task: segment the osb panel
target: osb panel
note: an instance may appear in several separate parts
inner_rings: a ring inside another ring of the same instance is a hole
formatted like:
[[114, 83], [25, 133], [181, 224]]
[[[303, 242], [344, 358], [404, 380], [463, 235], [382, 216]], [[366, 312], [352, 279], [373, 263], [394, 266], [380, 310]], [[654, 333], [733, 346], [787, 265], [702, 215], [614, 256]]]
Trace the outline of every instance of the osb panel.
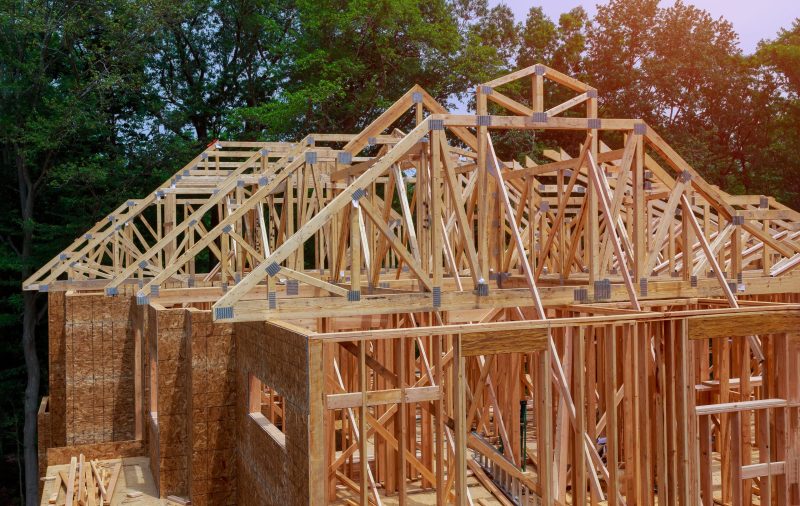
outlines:
[[160, 483], [158, 471], [159, 453], [159, 443], [157, 422], [153, 418], [150, 408], [151, 390], [151, 374], [150, 363], [151, 357], [157, 357], [158, 311], [152, 306], [146, 306], [144, 314], [144, 356], [143, 360], [144, 364], [143, 370], [144, 396], [144, 408], [145, 414], [144, 419], [148, 442], [148, 456], [150, 460], [150, 467], [156, 487], [160, 487]]
[[58, 447], [50, 448], [46, 451], [48, 466], [69, 464], [71, 457], [77, 456], [84, 453], [86, 460], [103, 460], [120, 458], [142, 456], [145, 450], [145, 446], [142, 441], [133, 440], [129, 441], [123, 441], [102, 443], [64, 447]]
[[188, 357], [191, 362], [189, 391], [191, 407], [189, 417], [191, 455], [189, 461], [189, 494], [193, 504], [208, 505], [220, 505], [235, 504], [236, 497], [235, 448], [236, 435], [235, 410], [235, 344], [232, 324], [213, 324], [210, 311], [189, 310], [186, 329], [190, 337]]
[[147, 314], [151, 319], [148, 323], [148, 352], [157, 360], [156, 387], [157, 411], [157, 424], [151, 424], [152, 446], [156, 447], [155, 451], [151, 450], [151, 468], [159, 485], [159, 491], [162, 496], [174, 495], [185, 496], [188, 492], [188, 476], [190, 451], [189, 444], [189, 411], [188, 406], [190, 365], [187, 359], [188, 353], [188, 337], [185, 329], [187, 324], [187, 311], [183, 309], [153, 309]]
[[[232, 325], [216, 325], [211, 322], [210, 312], [184, 309], [157, 309], [151, 305], [148, 309], [146, 356], [157, 360], [156, 386], [157, 406], [157, 423], [150, 423], [151, 447], [150, 453], [151, 465], [162, 496], [173, 495], [189, 496], [194, 504], [222, 505], [235, 503], [236, 495], [235, 451], [236, 429], [234, 414], [235, 392], [235, 357]], [[149, 367], [145, 367], [146, 384], [151, 385]]]
[[49, 370], [49, 395], [48, 410], [50, 421], [50, 446], [62, 446], [66, 444], [66, 390], [65, 325], [66, 321], [65, 312], [65, 292], [48, 292], [48, 344], [49, 350], [48, 354]]
[[[64, 308], [64, 359], [65, 445], [71, 446], [133, 439], [135, 430], [134, 377], [134, 334], [131, 322], [131, 309], [134, 303], [129, 297], [107, 297], [102, 294], [66, 294]], [[52, 409], [55, 414], [52, 421], [56, 443], [61, 424], [58, 420], [58, 385]], [[56, 360], [59, 352], [56, 344], [51, 343], [51, 350], [56, 346], [51, 361]], [[51, 382], [59, 383], [58, 376], [51, 375]]]
[[[251, 323], [236, 323], [234, 332], [237, 362], [236, 415], [238, 429], [237, 446], [237, 470], [238, 484], [237, 505], [286, 504], [309, 504], [309, 451], [308, 441], [309, 389], [308, 344], [306, 337], [264, 322]], [[286, 417], [286, 448], [282, 447], [247, 415], [248, 377], [251, 372], [265, 383], [269, 385], [284, 397]]]

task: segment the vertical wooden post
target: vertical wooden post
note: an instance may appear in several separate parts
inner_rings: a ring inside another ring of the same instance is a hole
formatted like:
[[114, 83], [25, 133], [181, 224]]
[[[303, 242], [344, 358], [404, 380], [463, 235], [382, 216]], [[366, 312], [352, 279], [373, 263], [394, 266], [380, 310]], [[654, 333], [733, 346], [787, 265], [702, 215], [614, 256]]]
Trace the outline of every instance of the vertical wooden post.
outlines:
[[[156, 214], [156, 227], [155, 231], [157, 240], [160, 240], [163, 236], [165, 228], [163, 222], [163, 207], [162, 198], [157, 197], [155, 202]], [[119, 235], [115, 234], [114, 246], [113, 251], [115, 269], [117, 268], [119, 259], [118, 257]], [[159, 250], [156, 258], [159, 266], [165, 266], [164, 249]], [[192, 226], [187, 231], [191, 237]]]
[[692, 359], [692, 348], [689, 344], [688, 335], [688, 319], [683, 318], [673, 327], [674, 333], [672, 337], [676, 346], [676, 352], [674, 356], [677, 380], [675, 388], [676, 400], [675, 407], [677, 428], [676, 432], [678, 464], [677, 471], [680, 502], [683, 506], [689, 506], [693, 504], [695, 499], [693, 466], [694, 454], [693, 434], [696, 417], [693, 410], [694, 388], [693, 374], [691, 369]]
[[713, 506], [714, 502], [713, 497], [713, 481], [712, 477], [713, 473], [712, 446], [712, 429], [710, 415], [699, 416], [700, 446], [700, 480], [702, 504], [705, 505]]
[[[799, 357], [796, 351], [798, 338], [796, 334], [789, 336], [785, 333], [772, 336], [774, 364], [772, 370], [774, 381], [772, 388], [772, 395], [794, 403], [798, 402], [798, 373], [796, 368], [789, 368], [790, 357], [795, 360]], [[797, 442], [796, 438], [797, 422], [790, 415], [798, 416], [798, 407], [789, 407], [776, 410], [774, 418], [775, 442], [775, 455], [776, 461], [784, 461], [788, 465], [797, 466]], [[796, 481], [796, 477], [791, 477], [784, 473], [775, 477], [776, 492], [774, 498], [777, 504], [790, 504], [794, 506], [800, 503], [800, 499], [797, 495], [799, 486]], [[789, 493], [792, 488], [794, 493]]]
[[683, 203], [692, 201], [691, 193], [691, 187], [688, 187], [684, 190], [687, 196], [686, 201], [682, 202], [682, 227], [681, 231], [682, 241], [682, 277], [684, 281], [689, 281], [691, 278], [694, 259], [694, 252], [693, 248], [694, 242], [694, 232], [693, 228], [690, 224], [690, 218], [689, 214], [694, 211]]
[[646, 238], [647, 214], [645, 213], [644, 166], [644, 148], [643, 135], [638, 135], [632, 132], [628, 135], [635, 135], [636, 139], [636, 148], [634, 160], [633, 175], [632, 179], [633, 183], [633, 250], [633, 267], [635, 280], [638, 280], [643, 277], [648, 277], [649, 273], [643, 271], [645, 265], [647, 252]]
[[[538, 464], [539, 476], [539, 484], [541, 491], [543, 505], [553, 505], [553, 474], [552, 470], [553, 460], [553, 423], [551, 383], [551, 367], [550, 346], [548, 349], [538, 352], [538, 382], [539, 394], [538, 399], [539, 423], [537, 430], [539, 460]], [[553, 338], [548, 335], [548, 340]]]
[[453, 471], [455, 475], [455, 488], [456, 506], [464, 506], [468, 503], [467, 496], [466, 469], [466, 429], [466, 413], [465, 370], [465, 359], [462, 354], [461, 347], [461, 335], [455, 335], [453, 341], [453, 358], [452, 375], [454, 399], [455, 434], [455, 465]]
[[433, 336], [433, 361], [435, 384], [441, 391], [440, 398], [434, 402], [435, 410], [435, 453], [436, 463], [435, 467], [436, 479], [436, 494], [437, 504], [441, 505], [445, 504], [444, 458], [446, 450], [445, 443], [446, 438], [444, 420], [444, 389], [443, 380], [444, 376], [442, 368], [442, 343], [444, 336]]
[[[600, 244], [599, 229], [599, 189], [593, 179], [589, 177], [587, 194], [588, 204], [588, 217], [586, 229], [587, 236], [586, 247], [589, 252], [594, 252], [599, 251]], [[589, 253], [589, 282], [591, 283], [602, 278], [600, 259], [599, 255]], [[598, 150], [598, 129], [590, 129], [591, 137], [591, 155], [593, 160], [597, 160]], [[596, 97], [587, 99], [587, 118], [597, 118], [597, 111], [598, 105]], [[609, 222], [607, 227], [613, 227]]]
[[368, 409], [367, 404], [367, 385], [366, 356], [366, 340], [359, 341], [358, 350], [359, 355], [358, 367], [359, 387], [362, 394], [361, 406], [359, 410], [358, 430], [359, 434], [360, 494], [360, 506], [367, 506], [369, 493], [368, 482], [367, 430], [366, 418]]
[[431, 204], [431, 241], [432, 247], [431, 252], [433, 259], [432, 273], [434, 289], [441, 289], [442, 283], [443, 267], [443, 247], [444, 231], [442, 227], [442, 200], [441, 196], [442, 190], [442, 173], [441, 168], [442, 143], [444, 134], [442, 130], [432, 130], [430, 146], [432, 153], [430, 166]]
[[[771, 267], [771, 256], [769, 247], [765, 242], [762, 247], [762, 273], [766, 276], [770, 275]], [[770, 220], [766, 219], [763, 221], [763, 225], [764, 233], [771, 236], [770, 229]]]
[[668, 446], [668, 431], [667, 427], [672, 426], [666, 423], [670, 416], [667, 408], [668, 392], [668, 382], [666, 369], [667, 359], [667, 345], [664, 334], [667, 326], [660, 322], [654, 325], [655, 337], [655, 371], [656, 377], [654, 383], [658, 388], [655, 389], [654, 417], [656, 425], [656, 439], [655, 448], [656, 452], [658, 504], [674, 504], [670, 500], [670, 475], [667, 462]]
[[655, 454], [651, 440], [652, 429], [651, 424], [650, 407], [653, 400], [651, 396], [651, 383], [652, 379], [649, 366], [651, 362], [651, 325], [647, 323], [641, 323], [636, 325], [634, 337], [635, 369], [637, 405], [637, 414], [635, 431], [639, 432], [640, 449], [639, 447], [639, 482], [643, 498], [642, 505], [652, 505], [653, 479], [653, 461]]
[[586, 484], [587, 474], [584, 447], [584, 435], [586, 431], [585, 390], [585, 373], [584, 375], [586, 329], [581, 325], [573, 333], [575, 340], [573, 348], [573, 396], [575, 407], [575, 429], [573, 467], [573, 503], [582, 506], [586, 504]]
[[[739, 386], [740, 400], [745, 401], [750, 400], [751, 392], [750, 379], [752, 374], [751, 367], [751, 357], [750, 344], [746, 338], [739, 337], [736, 341], [738, 345], [737, 349], [739, 357], [739, 374], [740, 382]], [[752, 463], [751, 424], [753, 419], [750, 411], [745, 411], [741, 413], [742, 427], [740, 438], [740, 442], [742, 449], [742, 466]], [[750, 492], [753, 482], [750, 478], [743, 482], [743, 487], [747, 492], [743, 498], [745, 506], [751, 506], [752, 502], [752, 495]], [[737, 226], [734, 234], [738, 234], [741, 240], [741, 227]], [[741, 243], [740, 248], [739, 258], [741, 261]]]
[[[735, 222], [735, 223], [731, 237], [730, 268], [730, 276], [733, 281], [737, 281], [739, 275], [742, 271], [742, 226]], [[741, 219], [741, 217], [734, 217], [734, 220]]]
[[[398, 410], [396, 415], [397, 433], [398, 437], [397, 450], [396, 475], [399, 504], [404, 505], [406, 501], [406, 472], [407, 466], [405, 450], [408, 446], [408, 432], [407, 428], [408, 418], [408, 405], [401, 396], [401, 401], [398, 405]], [[397, 388], [404, 390], [406, 371], [407, 367], [406, 360], [407, 355], [406, 342], [405, 338], [398, 338], [397, 341], [395, 357], [395, 367], [398, 380]]]
[[[325, 362], [323, 358], [323, 343], [319, 341], [311, 341], [308, 346], [309, 360], [309, 426], [308, 430], [309, 444], [309, 465], [308, 469], [309, 499], [309, 504], [325, 504], [328, 481], [322, 478], [327, 475], [326, 451], [327, 447], [326, 443], [325, 410], [324, 398]], [[362, 432], [360, 437], [364, 438], [366, 433]], [[333, 444], [333, 441], [328, 441], [327, 444]]]
[[[771, 455], [770, 426], [770, 409], [764, 409], [757, 412], [758, 420], [757, 429], [758, 427], [759, 455], [760, 462], [767, 463], [770, 470], [772, 459]], [[771, 505], [772, 489], [772, 477], [770, 473], [760, 479], [759, 487], [760, 495], [760, 505]]]
[[614, 506], [618, 504], [619, 491], [618, 470], [618, 437], [616, 396], [617, 374], [616, 345], [616, 328], [612, 325], [606, 325], [604, 334], [606, 358], [605, 368], [606, 408], [606, 433], [607, 455], [607, 465], [609, 476], [609, 481], [607, 485], [608, 494], [608, 505]]
[[[477, 149], [478, 179], [477, 185], [478, 195], [478, 257], [480, 265], [480, 270], [483, 275], [488, 277], [489, 271], [489, 256], [488, 252], [489, 240], [489, 181], [487, 169], [487, 159], [488, 153], [487, 149], [488, 133], [487, 125], [479, 125], [477, 129], [478, 151]], [[476, 112], [480, 117], [488, 114], [487, 98], [482, 86], [478, 86], [476, 93]]]
[[737, 411], [730, 414], [730, 427], [731, 441], [730, 470], [732, 494], [732, 506], [742, 506], [743, 502], [742, 488], [742, 450], [740, 445], [741, 431], [741, 412]]
[[144, 411], [143, 402], [144, 389], [143, 386], [142, 355], [143, 351], [142, 344], [145, 314], [147, 310], [147, 306], [136, 306], [136, 316], [134, 322], [134, 382], [135, 414], [135, 440], [142, 440], [144, 435], [143, 418]]
[[[176, 226], [177, 202], [177, 195], [173, 192], [165, 194], [164, 203], [164, 236], [169, 235]], [[172, 257], [177, 246], [176, 241], [172, 240], [164, 247], [164, 258], [168, 259]], [[130, 227], [125, 228], [130, 230]]]
[[637, 466], [637, 455], [641, 446], [640, 436], [637, 429], [635, 410], [636, 406], [637, 386], [635, 382], [636, 367], [634, 349], [634, 337], [631, 331], [631, 326], [626, 324], [621, 327], [622, 333], [622, 355], [624, 364], [621, 369], [622, 379], [620, 387], [624, 394], [622, 400], [622, 415], [621, 424], [624, 429], [622, 433], [622, 440], [620, 446], [624, 451], [622, 453], [625, 470], [623, 484], [627, 501], [637, 505], [641, 503], [637, 486], [640, 472]]
[[360, 293], [361, 285], [361, 238], [359, 222], [359, 210], [357, 202], [354, 201], [350, 214], [350, 243], [351, 265], [351, 291]]
[[532, 76], [532, 104], [534, 112], [544, 112], [544, 93], [543, 89], [544, 85], [544, 76], [537, 72]]

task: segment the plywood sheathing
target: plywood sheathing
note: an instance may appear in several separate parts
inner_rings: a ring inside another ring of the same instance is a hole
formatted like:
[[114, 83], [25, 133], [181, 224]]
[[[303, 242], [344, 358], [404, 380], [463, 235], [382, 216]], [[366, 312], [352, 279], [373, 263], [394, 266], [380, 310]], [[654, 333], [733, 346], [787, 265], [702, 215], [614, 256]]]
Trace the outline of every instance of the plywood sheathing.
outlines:
[[[244, 506], [254, 506], [266, 504], [307, 504], [309, 500], [309, 353], [307, 337], [300, 334], [263, 322], [235, 324], [236, 357], [237, 361], [237, 405], [242, 407], [236, 411], [238, 429], [237, 444], [237, 465], [238, 485], [237, 504]], [[282, 395], [285, 401], [286, 423], [286, 449], [283, 448], [249, 417], [244, 408], [247, 404], [248, 380], [251, 373]]]
[[173, 495], [185, 496], [188, 492], [188, 463], [189, 459], [188, 436], [189, 423], [187, 398], [189, 382], [188, 342], [185, 329], [186, 311], [182, 309], [158, 309], [150, 307], [148, 311], [147, 336], [147, 365], [151, 359], [155, 359], [157, 366], [156, 382], [150, 381], [151, 367], [145, 367], [148, 385], [156, 384], [157, 415], [146, 417], [149, 426], [151, 467], [162, 496]]
[[[66, 293], [65, 305], [65, 342], [64, 346], [65, 384], [66, 445], [75, 445], [134, 439], [134, 388], [133, 357], [134, 349], [133, 328], [131, 322], [131, 308], [135, 306], [129, 297], [109, 298], [101, 294]], [[58, 418], [54, 417], [53, 426], [59, 425]]]
[[[164, 496], [171, 495], [192, 497], [193, 504], [212, 505], [233, 503], [236, 491], [234, 445], [235, 437], [234, 398], [234, 359], [232, 325], [213, 325], [209, 312], [191, 309], [148, 306], [145, 330], [147, 343], [145, 363], [149, 364], [152, 356], [156, 361], [156, 382], [151, 381], [151, 366], [145, 366], [146, 419], [150, 440], [149, 451], [154, 475]], [[157, 409], [155, 417], [150, 410], [150, 387], [156, 385]]]
[[66, 336], [65, 292], [49, 292], [48, 297], [48, 353], [49, 381], [48, 390], [49, 394], [48, 409], [50, 420], [50, 437], [52, 446], [65, 446], [66, 440]]
[[218, 505], [235, 504], [237, 484], [235, 469], [236, 418], [235, 401], [235, 344], [232, 324], [214, 325], [209, 312], [189, 309], [187, 313], [186, 328], [189, 349], [188, 358], [191, 364], [188, 388], [188, 398], [192, 404], [188, 411], [190, 456], [189, 463], [189, 494], [193, 505]]
[[47, 449], [46, 453], [47, 457], [48, 467], [58, 465], [69, 464], [70, 458], [78, 454], [83, 454], [86, 460], [102, 460], [141, 456], [145, 450], [145, 445], [143, 441], [139, 440], [131, 440], [129, 441], [120, 441], [90, 444], [65, 447], [54, 447]]

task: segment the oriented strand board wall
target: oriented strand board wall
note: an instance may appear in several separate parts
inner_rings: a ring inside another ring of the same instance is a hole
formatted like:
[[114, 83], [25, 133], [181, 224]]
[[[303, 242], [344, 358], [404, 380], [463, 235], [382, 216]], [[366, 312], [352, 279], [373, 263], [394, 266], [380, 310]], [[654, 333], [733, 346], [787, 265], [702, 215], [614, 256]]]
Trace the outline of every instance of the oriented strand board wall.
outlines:
[[[236, 417], [239, 428], [237, 442], [238, 505], [245, 506], [309, 504], [309, 443], [308, 430], [309, 408], [309, 362], [308, 343], [306, 337], [264, 322], [235, 323], [236, 356], [237, 360]], [[281, 448], [247, 413], [249, 378], [251, 372], [263, 382], [269, 385], [285, 398], [286, 406], [286, 449]]]
[[[107, 297], [103, 294], [78, 294], [66, 293], [65, 298], [65, 321], [63, 355], [64, 371], [65, 429], [64, 442], [67, 446], [134, 439], [135, 434], [134, 375], [134, 335], [130, 312], [136, 303], [129, 297]], [[60, 371], [58, 365], [60, 350], [58, 330], [54, 327], [55, 342], [51, 344], [51, 363], [57, 367], [51, 375], [51, 387], [54, 415], [52, 420], [54, 445], [60, 436]], [[58, 303], [50, 317], [55, 325], [58, 319]]]
[[[135, 327], [144, 321], [142, 398], [145, 438], [153, 472], [162, 496], [173, 495], [190, 497], [196, 505], [235, 505], [237, 497], [236, 454], [237, 426], [236, 411], [236, 357], [233, 324], [213, 324], [210, 311], [190, 309], [165, 309], [155, 305], [137, 306], [133, 297], [106, 297], [102, 295], [60, 294], [53, 292], [50, 302], [50, 326], [51, 396], [48, 411], [40, 415], [42, 451], [44, 457], [46, 447], [106, 444], [133, 439], [135, 430], [134, 360]], [[156, 417], [150, 411], [150, 386], [155, 385]], [[155, 361], [157, 373], [151, 382], [150, 357]], [[54, 440], [60, 426], [63, 442]]]
[[48, 335], [49, 389], [48, 411], [49, 415], [49, 445], [54, 446], [64, 446], [66, 442], [66, 397], [65, 322], [65, 292], [48, 292]]
[[191, 407], [188, 411], [190, 432], [189, 493], [193, 506], [236, 504], [235, 450], [236, 428], [234, 407], [235, 399], [235, 358], [233, 324], [216, 324], [212, 322], [211, 311], [187, 310], [187, 335], [191, 336], [189, 343]]
[[[187, 400], [190, 394], [188, 351], [188, 341], [185, 330], [187, 313], [185, 309], [158, 309], [150, 305], [148, 309], [146, 359], [146, 381], [149, 386], [146, 402], [148, 416], [146, 418], [149, 433], [151, 468], [162, 496], [174, 495], [183, 496], [188, 495], [188, 461], [189, 457]], [[155, 393], [157, 402], [156, 416], [150, 411], [150, 385], [156, 385]], [[157, 372], [154, 379], [151, 375], [151, 358], [157, 362]]]
[[[146, 405], [151, 465], [161, 496], [175, 495], [190, 498], [195, 506], [236, 504], [235, 450], [236, 428], [234, 412], [235, 392], [235, 362], [233, 325], [213, 324], [210, 311], [190, 309], [168, 309], [152, 305], [147, 308], [145, 374]], [[154, 383], [157, 402], [157, 416], [153, 417], [150, 410], [150, 386]], [[155, 382], [151, 377], [150, 357], [156, 360]]]

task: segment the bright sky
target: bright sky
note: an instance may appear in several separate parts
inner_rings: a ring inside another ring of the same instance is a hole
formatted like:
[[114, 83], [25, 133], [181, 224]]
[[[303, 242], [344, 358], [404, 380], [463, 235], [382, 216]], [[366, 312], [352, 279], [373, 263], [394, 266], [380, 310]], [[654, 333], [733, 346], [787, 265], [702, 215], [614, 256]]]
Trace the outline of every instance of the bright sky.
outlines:
[[[724, 17], [733, 24], [740, 37], [740, 43], [744, 52], [752, 53], [760, 40], [774, 38], [780, 28], [789, 28], [794, 19], [800, 17], [800, 0], [683, 0], [687, 3], [708, 11], [713, 17]], [[530, 6], [542, 6], [546, 14], [556, 22], [559, 15], [578, 5], [583, 5], [592, 17], [596, 11], [595, 4], [602, 3], [595, 0], [512, 0], [490, 0], [491, 5], [504, 3], [511, 7], [518, 21], [524, 21]], [[674, 0], [661, 0], [661, 6], [671, 5]]]

